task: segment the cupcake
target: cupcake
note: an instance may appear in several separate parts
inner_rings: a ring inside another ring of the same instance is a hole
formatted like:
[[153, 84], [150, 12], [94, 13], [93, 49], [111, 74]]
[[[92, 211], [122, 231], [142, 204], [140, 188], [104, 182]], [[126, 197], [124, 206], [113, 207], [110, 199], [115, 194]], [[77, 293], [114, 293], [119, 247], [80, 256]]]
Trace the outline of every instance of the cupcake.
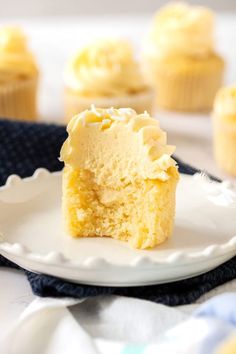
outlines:
[[185, 111], [206, 111], [211, 109], [215, 95], [222, 83], [224, 67], [224, 62], [220, 55], [215, 51], [213, 35], [214, 27], [214, 16], [212, 12], [204, 7], [196, 6], [192, 6], [182, 3], [177, 2], [164, 7], [159, 11], [155, 17], [152, 29], [147, 39], [144, 49], [145, 69], [150, 81], [156, 89], [157, 93], [157, 103], [159, 107], [170, 110]]
[[114, 107], [118, 108], [128, 106], [140, 113], [146, 110], [151, 112], [154, 98], [152, 89], [147, 84], [141, 71], [139, 63], [135, 61], [131, 45], [128, 42], [120, 40], [102, 40], [87, 46], [79, 52], [71, 59], [66, 67], [65, 74], [65, 115], [67, 121], [74, 115], [88, 108], [93, 104], [96, 106], [104, 108], [109, 107]]
[[0, 117], [9, 118], [30, 120], [35, 119], [37, 115], [36, 104], [37, 83], [38, 79], [38, 72], [34, 57], [33, 56], [28, 49], [25, 36], [19, 28], [9, 27], [0, 28]]
[[66, 164], [63, 173], [63, 214], [67, 233], [74, 237], [110, 237], [124, 241], [128, 241], [131, 246], [139, 249], [150, 248], [162, 243], [171, 236], [174, 222], [175, 208], [175, 193], [179, 175], [175, 162], [171, 156], [175, 148], [167, 144], [165, 132], [160, 129], [158, 121], [150, 117], [147, 112], [143, 114], [138, 114], [131, 108], [115, 109], [100, 109], [93, 107], [73, 117], [68, 126], [68, 137], [61, 150], [61, 159]]
[[236, 176], [236, 85], [222, 88], [217, 94], [215, 100], [214, 104], [213, 119], [213, 131], [214, 153], [216, 161], [219, 167], [226, 172], [232, 175]]

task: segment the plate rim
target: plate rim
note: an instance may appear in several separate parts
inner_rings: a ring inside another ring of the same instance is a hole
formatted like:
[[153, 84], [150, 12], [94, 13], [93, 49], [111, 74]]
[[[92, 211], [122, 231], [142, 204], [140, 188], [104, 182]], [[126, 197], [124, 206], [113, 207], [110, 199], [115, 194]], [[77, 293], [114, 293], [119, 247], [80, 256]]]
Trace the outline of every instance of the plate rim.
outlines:
[[[86, 270], [91, 269], [105, 269], [108, 267], [117, 268], [121, 268], [129, 266], [133, 269], [145, 268], [146, 269], [154, 267], [181, 265], [199, 262], [199, 260], [206, 260], [210, 258], [217, 258], [223, 255], [236, 253], [236, 234], [231, 237], [227, 242], [220, 244], [210, 244], [200, 250], [187, 253], [183, 251], [177, 250], [167, 256], [167, 258], [159, 262], [146, 255], [141, 255], [136, 257], [132, 260], [123, 265], [115, 263], [99, 256], [91, 256], [81, 261], [75, 261], [68, 258], [61, 252], [54, 251], [43, 255], [30, 250], [26, 246], [16, 242], [12, 243], [4, 241], [0, 229], [0, 254], [4, 253], [10, 254], [47, 265], [58, 266], [63, 266], [67, 268], [83, 268]], [[25, 183], [29, 183], [36, 180], [40, 181], [46, 178], [51, 179], [49, 178], [57, 177], [62, 175], [62, 171], [51, 172], [44, 168], [37, 168], [32, 176], [23, 178], [15, 174], [10, 175], [4, 185], [0, 187], [0, 197], [2, 192]], [[217, 188], [222, 185], [222, 193], [224, 194], [226, 190], [234, 196], [235, 192], [235, 204], [236, 202], [236, 193], [231, 183], [227, 181], [217, 182], [211, 180], [205, 173], [197, 173], [193, 175], [183, 174], [186, 178], [193, 178], [203, 182], [208, 183], [211, 188], [215, 185]]]
[[[18, 263], [14, 262], [19, 265], [18, 266], [27, 271], [32, 272], [36, 274], [56, 277], [57, 278], [63, 281], [69, 281], [76, 284], [99, 286], [108, 287], [129, 287], [146, 286], [164, 284], [170, 283], [187, 279], [198, 276], [204, 274], [209, 271], [210, 271], [219, 266], [230, 259], [229, 257], [224, 257], [223, 261], [220, 261], [214, 264], [207, 267], [200, 270], [193, 270], [187, 274], [184, 275], [172, 276], [165, 279], [161, 279], [157, 277], [154, 279], [148, 280], [144, 279], [140, 280], [107, 280], [107, 281], [96, 276], [96, 279], [91, 280], [91, 273], [87, 278], [82, 280], [77, 277], [71, 276], [67, 276], [64, 274], [58, 275], [54, 272], [55, 273], [51, 272], [49, 267], [46, 271], [36, 270], [34, 267], [22, 265], [21, 261]], [[92, 273], [92, 278], [94, 273], [94, 269], [88, 269], [89, 272]], [[80, 269], [76, 269], [77, 272], [84, 271], [84, 269]], [[96, 275], [100, 274], [99, 273], [100, 269], [96, 270]], [[142, 268], [145, 273], [148, 269]], [[120, 269], [117, 269], [118, 274]], [[153, 267], [151, 270], [154, 271]], [[110, 270], [113, 272], [113, 269]], [[13, 262], [15, 261], [11, 260]]]

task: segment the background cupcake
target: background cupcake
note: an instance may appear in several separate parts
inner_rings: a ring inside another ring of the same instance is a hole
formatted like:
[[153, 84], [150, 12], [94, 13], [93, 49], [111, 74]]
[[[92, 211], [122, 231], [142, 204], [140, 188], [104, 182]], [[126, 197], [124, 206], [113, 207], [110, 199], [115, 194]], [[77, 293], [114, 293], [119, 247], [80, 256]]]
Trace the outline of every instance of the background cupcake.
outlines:
[[142, 74], [139, 64], [135, 61], [131, 45], [128, 42], [120, 40], [104, 40], [89, 45], [83, 49], [70, 60], [65, 71], [65, 107], [66, 119], [68, 120], [75, 114], [88, 108], [93, 104], [96, 106], [104, 108], [111, 107], [117, 108], [124, 107], [129, 107], [141, 113], [146, 109], [149, 113], [152, 109], [153, 103], [153, 92], [147, 84]]
[[214, 153], [217, 164], [226, 172], [235, 176], [236, 176], [236, 85], [227, 87], [221, 89], [217, 94], [214, 105], [213, 119], [214, 137]]
[[214, 25], [214, 14], [209, 10], [199, 6], [190, 6], [184, 3], [174, 3], [163, 7], [155, 17], [153, 25], [145, 46], [145, 59], [147, 72], [150, 80], [157, 90], [157, 102], [160, 107], [172, 110], [193, 111], [199, 111], [211, 109], [215, 95], [222, 82], [224, 63], [223, 59], [215, 52], [213, 35]]
[[36, 109], [36, 96], [37, 90], [38, 72], [34, 57], [32, 56], [27, 47], [25, 36], [19, 28], [5, 27], [0, 30], [0, 116], [3, 117], [21, 119], [35, 119], [37, 114]]

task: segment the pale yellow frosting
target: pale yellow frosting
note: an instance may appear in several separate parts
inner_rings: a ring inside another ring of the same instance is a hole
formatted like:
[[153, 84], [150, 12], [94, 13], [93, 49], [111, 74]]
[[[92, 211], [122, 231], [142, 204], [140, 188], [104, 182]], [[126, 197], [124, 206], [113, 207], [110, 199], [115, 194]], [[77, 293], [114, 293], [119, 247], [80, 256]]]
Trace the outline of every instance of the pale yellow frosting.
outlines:
[[0, 83], [4, 83], [5, 81], [14, 80], [31, 77], [37, 75], [37, 68], [34, 57], [29, 51], [27, 47], [26, 38], [22, 32], [19, 28], [11, 27], [5, 27], [0, 29]]
[[221, 89], [219, 91], [216, 96], [214, 104], [214, 111], [217, 115], [222, 116], [235, 116], [235, 120], [236, 118], [236, 85], [232, 85], [234, 86], [228, 86]]
[[71, 89], [79, 94], [87, 96], [118, 96], [143, 91], [146, 87], [146, 83], [141, 71], [139, 64], [135, 60], [132, 48], [128, 42], [121, 40], [102, 40], [87, 46], [78, 53], [71, 59], [66, 67], [65, 74], [65, 81], [66, 87]]
[[166, 133], [161, 130], [158, 121], [152, 118], [146, 113], [138, 115], [135, 111], [129, 108], [121, 109], [98, 109], [93, 107], [72, 118], [68, 126], [68, 137], [61, 151], [61, 160], [74, 169], [83, 169], [92, 172], [96, 178], [98, 184], [118, 186], [125, 182], [129, 183], [133, 180], [140, 179], [157, 179], [163, 181], [169, 180], [169, 168], [175, 165], [175, 161], [171, 158], [171, 154], [176, 150], [174, 146], [167, 145], [166, 137]]
[[196, 56], [206, 56], [213, 51], [214, 43], [213, 37], [214, 21], [214, 15], [209, 9], [199, 6], [193, 6], [180, 2], [174, 2], [176, 3], [171, 3], [165, 6], [159, 11], [155, 17], [152, 29], [149, 38], [147, 42], [146, 51], [157, 55], [178, 54]]

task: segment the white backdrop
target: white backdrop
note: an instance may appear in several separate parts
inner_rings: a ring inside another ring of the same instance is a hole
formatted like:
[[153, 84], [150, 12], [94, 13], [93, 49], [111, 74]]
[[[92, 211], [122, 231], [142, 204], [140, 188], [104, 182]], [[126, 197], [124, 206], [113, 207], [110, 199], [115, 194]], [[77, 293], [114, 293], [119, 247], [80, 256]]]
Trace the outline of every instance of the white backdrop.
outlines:
[[[1, 11], [0, 12], [0, 17], [13, 16], [49, 16], [54, 15], [58, 16], [88, 14], [105, 14], [109, 13], [113, 14], [126, 13], [149, 13], [155, 11], [160, 6], [168, 2], [164, 0], [87, 0], [13, 0], [0, 0]], [[236, 11], [236, 1], [234, 0], [189, 0], [190, 3], [205, 5], [219, 11]]]

